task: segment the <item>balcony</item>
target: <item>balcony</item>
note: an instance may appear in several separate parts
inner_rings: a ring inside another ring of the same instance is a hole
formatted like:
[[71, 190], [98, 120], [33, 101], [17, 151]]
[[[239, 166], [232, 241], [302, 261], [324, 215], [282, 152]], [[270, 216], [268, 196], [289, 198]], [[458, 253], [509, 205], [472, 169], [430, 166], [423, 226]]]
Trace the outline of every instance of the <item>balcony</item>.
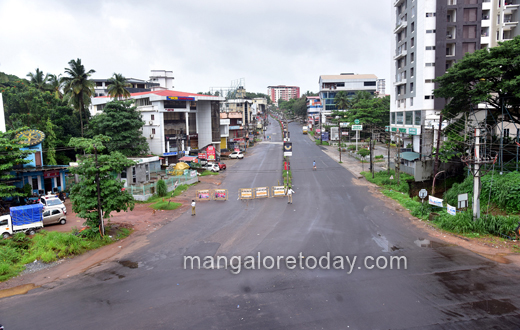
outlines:
[[398, 86], [406, 84], [407, 80], [406, 77], [405, 79], [401, 79], [398, 81], [394, 82], [394, 86]]
[[520, 4], [509, 4], [511, 5], [506, 5], [504, 8], [504, 15], [511, 15], [516, 9], [517, 11], [520, 6]]
[[395, 28], [393, 33], [396, 34], [400, 32], [406, 28], [407, 26], [407, 21], [401, 21], [397, 24], [396, 28]]
[[404, 2], [404, 0], [395, 0], [393, 6], [396, 7], [400, 5], [400, 4]]
[[504, 31], [508, 31], [514, 28], [518, 25], [518, 21], [512, 22], [508, 20], [506, 20], [503, 24], [503, 29]]
[[392, 59], [397, 60], [398, 60], [403, 57], [407, 55], [407, 51], [405, 49], [404, 51], [400, 51], [402, 52], [400, 53], [393, 57], [395, 58]]

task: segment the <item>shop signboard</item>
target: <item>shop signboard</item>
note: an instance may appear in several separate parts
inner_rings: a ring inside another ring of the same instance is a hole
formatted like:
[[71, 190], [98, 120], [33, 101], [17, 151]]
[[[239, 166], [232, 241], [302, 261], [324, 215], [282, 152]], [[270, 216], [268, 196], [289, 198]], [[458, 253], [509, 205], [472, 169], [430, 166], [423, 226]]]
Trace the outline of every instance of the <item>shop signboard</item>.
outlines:
[[215, 147], [213, 146], [208, 146], [207, 149], [207, 160], [212, 161], [214, 161], [216, 158], [215, 151]]

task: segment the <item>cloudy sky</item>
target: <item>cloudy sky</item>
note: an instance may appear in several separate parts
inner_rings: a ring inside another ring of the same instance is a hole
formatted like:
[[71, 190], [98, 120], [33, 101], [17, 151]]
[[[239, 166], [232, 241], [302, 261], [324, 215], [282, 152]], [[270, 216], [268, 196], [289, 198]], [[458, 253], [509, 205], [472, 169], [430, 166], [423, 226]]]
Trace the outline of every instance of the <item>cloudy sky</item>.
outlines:
[[61, 74], [71, 59], [81, 58], [86, 68], [97, 70], [92, 78], [108, 78], [115, 72], [132, 78], [148, 79], [151, 69], [172, 70], [175, 78], [175, 90], [190, 92], [208, 91], [212, 87], [230, 86], [232, 81], [244, 78], [247, 91], [266, 93], [269, 85], [297, 85], [304, 92], [308, 90], [317, 92], [319, 75], [347, 72], [376, 74], [380, 78], [390, 79], [392, 25], [391, 21], [392, 1], [386, 0], [361, 1], [357, 0], [159, 0], [122, 0], [118, 1], [100, 0], [0, 0], [0, 21], [2, 25], [0, 36], [0, 71], [22, 77], [38, 68], [46, 73]]

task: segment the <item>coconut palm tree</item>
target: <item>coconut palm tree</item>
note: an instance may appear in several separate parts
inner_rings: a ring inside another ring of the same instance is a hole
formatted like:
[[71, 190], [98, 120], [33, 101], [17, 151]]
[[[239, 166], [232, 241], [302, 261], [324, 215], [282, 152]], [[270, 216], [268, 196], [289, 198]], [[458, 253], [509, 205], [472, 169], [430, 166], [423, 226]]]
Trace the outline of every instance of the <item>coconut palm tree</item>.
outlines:
[[108, 80], [109, 86], [108, 84], [108, 89], [107, 91], [109, 96], [121, 100], [121, 99], [130, 97], [130, 92], [125, 88], [127, 87], [131, 87], [131, 84], [127, 82], [126, 78], [121, 74], [114, 73], [112, 77]]
[[63, 96], [61, 92], [62, 85], [61, 74], [57, 76], [53, 74], [49, 74], [48, 83], [47, 88], [48, 86], [49, 91], [54, 94], [57, 99], [62, 99]]
[[334, 101], [338, 110], [346, 110], [350, 109], [351, 105], [352, 105], [351, 100], [349, 96], [346, 92], [342, 91], [341, 91], [337, 93], [334, 99]]
[[47, 83], [49, 74], [44, 75], [42, 71], [39, 70], [39, 68], [36, 68], [36, 72], [35, 73], [29, 72], [26, 76], [30, 78], [30, 84], [32, 85], [41, 91], [45, 91]]
[[[83, 113], [85, 112], [85, 108], [91, 103], [91, 96], [95, 93], [94, 88], [94, 82], [88, 79], [96, 70], [88, 70], [87, 72], [80, 59], [69, 61], [69, 68], [65, 68], [65, 74], [69, 75], [62, 78], [65, 97], [69, 104], [73, 106], [80, 113], [81, 130], [82, 138], [84, 133], [83, 122]], [[85, 117], [88, 122], [88, 116]]]

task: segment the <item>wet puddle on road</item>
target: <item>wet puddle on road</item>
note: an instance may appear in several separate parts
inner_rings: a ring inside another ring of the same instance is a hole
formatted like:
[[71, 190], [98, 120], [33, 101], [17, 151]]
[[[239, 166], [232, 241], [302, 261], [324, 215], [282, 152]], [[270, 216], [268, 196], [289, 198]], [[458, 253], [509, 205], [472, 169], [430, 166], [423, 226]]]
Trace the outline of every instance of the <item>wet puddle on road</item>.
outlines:
[[41, 287], [36, 285], [32, 283], [28, 284], [18, 286], [8, 289], [0, 290], [0, 298], [10, 297], [10, 296], [26, 294], [27, 292], [36, 288], [37, 288]]
[[118, 261], [122, 266], [127, 267], [133, 269], [138, 268], [138, 263], [136, 262], [131, 261], [127, 260], [121, 260], [123, 261]]
[[435, 248], [439, 248], [444, 247], [455, 246], [452, 244], [448, 244], [442, 243], [435, 241], [431, 241], [427, 239], [419, 238], [418, 240], [414, 241], [415, 244], [420, 247]]

